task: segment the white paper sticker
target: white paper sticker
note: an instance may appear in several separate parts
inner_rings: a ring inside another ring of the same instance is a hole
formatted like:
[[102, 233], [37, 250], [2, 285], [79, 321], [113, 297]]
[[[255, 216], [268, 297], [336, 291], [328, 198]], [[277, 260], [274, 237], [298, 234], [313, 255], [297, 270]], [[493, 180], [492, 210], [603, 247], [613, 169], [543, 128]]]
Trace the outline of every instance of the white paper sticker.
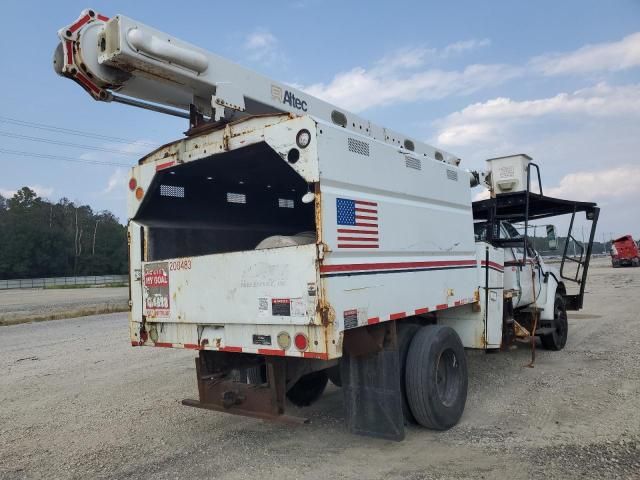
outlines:
[[269, 315], [270, 311], [270, 305], [271, 303], [270, 298], [266, 297], [259, 297], [258, 300], [258, 311], [259, 315], [264, 316]]
[[307, 315], [306, 303], [303, 298], [291, 298], [291, 316], [298, 316], [298, 317]]

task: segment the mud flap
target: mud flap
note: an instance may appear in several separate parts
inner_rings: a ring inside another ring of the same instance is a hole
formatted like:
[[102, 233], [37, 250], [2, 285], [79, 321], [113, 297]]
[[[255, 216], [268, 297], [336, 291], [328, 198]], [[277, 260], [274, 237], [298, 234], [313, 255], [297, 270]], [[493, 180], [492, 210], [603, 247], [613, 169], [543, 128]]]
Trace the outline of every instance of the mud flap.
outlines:
[[399, 358], [395, 338], [395, 328], [390, 339], [385, 338], [384, 345], [378, 352], [357, 355], [345, 352], [341, 362], [341, 374], [347, 427], [350, 432], [356, 434], [399, 441], [403, 440], [405, 436], [400, 381], [400, 371]]

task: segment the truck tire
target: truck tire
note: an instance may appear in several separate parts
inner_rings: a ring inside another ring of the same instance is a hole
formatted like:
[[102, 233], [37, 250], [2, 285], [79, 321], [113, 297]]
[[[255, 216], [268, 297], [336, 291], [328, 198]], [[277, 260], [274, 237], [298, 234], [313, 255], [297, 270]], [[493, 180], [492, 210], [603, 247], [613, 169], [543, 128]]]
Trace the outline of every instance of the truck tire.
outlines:
[[554, 351], [559, 351], [565, 347], [568, 335], [568, 324], [566, 308], [564, 300], [560, 294], [556, 293], [554, 305], [554, 316], [553, 325], [554, 331], [551, 333], [540, 337], [543, 348]]
[[299, 407], [308, 406], [310, 405], [320, 398], [326, 387], [328, 382], [328, 375], [326, 370], [319, 370], [303, 376], [292, 386], [286, 394], [287, 398], [295, 405]]
[[329, 379], [334, 385], [338, 387], [342, 387], [341, 375], [340, 370], [340, 366], [339, 364], [335, 366], [327, 369], [327, 374]]
[[468, 379], [467, 365], [464, 349], [460, 338], [452, 328], [439, 325], [428, 325], [418, 330], [410, 345], [406, 361], [406, 387], [407, 397], [411, 412], [418, 423], [427, 428], [438, 430], [447, 430], [458, 422], [463, 413], [467, 397]]
[[406, 364], [407, 356], [411, 342], [417, 331], [421, 328], [420, 325], [408, 323], [409, 324], [399, 326], [397, 339], [399, 359], [400, 381], [402, 401], [402, 407], [405, 423], [411, 423], [415, 425], [416, 421], [410, 409], [407, 397], [406, 386]]

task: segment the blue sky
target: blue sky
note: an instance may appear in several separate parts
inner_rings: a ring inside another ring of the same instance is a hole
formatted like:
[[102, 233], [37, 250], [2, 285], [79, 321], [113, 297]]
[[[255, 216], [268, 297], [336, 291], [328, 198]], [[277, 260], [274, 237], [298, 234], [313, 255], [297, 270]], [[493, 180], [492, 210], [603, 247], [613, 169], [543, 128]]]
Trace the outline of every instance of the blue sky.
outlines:
[[[120, 12], [284, 82], [288, 82], [382, 124], [437, 145], [462, 157], [465, 168], [482, 168], [485, 158], [520, 152], [529, 153], [541, 165], [546, 190], [559, 196], [598, 201], [603, 207], [599, 237], [630, 232], [640, 237], [640, 42], [640, 1], [438, 2], [346, 2], [315, 0], [293, 0], [285, 2], [187, 2], [133, 2], [33, 2], [4, 0], [2, 22], [3, 74], [0, 78], [0, 134], [2, 149], [93, 160], [131, 164], [150, 147], [54, 133], [6, 122], [7, 118], [73, 129], [157, 145], [181, 137], [187, 121], [123, 106], [95, 102], [74, 83], [56, 76], [50, 64], [58, 29], [73, 22], [82, 9], [90, 7], [109, 16]], [[5, 195], [26, 184], [54, 201], [63, 196], [102, 209], [110, 209], [124, 222], [126, 167], [81, 164], [0, 153], [0, 193]], [[124, 154], [36, 142], [6, 135], [32, 136], [120, 151]]]

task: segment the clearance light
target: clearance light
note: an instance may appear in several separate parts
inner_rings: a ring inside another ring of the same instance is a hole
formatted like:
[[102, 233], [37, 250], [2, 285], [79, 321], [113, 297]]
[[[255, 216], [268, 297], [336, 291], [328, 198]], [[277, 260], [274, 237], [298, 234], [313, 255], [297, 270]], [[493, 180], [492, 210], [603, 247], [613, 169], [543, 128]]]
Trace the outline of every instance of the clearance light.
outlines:
[[305, 351], [307, 349], [308, 345], [307, 337], [303, 334], [299, 333], [295, 335], [294, 339], [294, 343], [297, 349], [301, 351]]
[[136, 189], [137, 185], [137, 182], [135, 178], [131, 178], [129, 181], [128, 185], [130, 190], [132, 191]]
[[137, 187], [135, 191], [135, 196], [137, 200], [141, 200], [144, 194], [144, 190], [140, 187]]
[[277, 342], [280, 348], [284, 350], [287, 350], [291, 345], [291, 339], [290, 334], [284, 331], [280, 333], [279, 333], [277, 337]]

